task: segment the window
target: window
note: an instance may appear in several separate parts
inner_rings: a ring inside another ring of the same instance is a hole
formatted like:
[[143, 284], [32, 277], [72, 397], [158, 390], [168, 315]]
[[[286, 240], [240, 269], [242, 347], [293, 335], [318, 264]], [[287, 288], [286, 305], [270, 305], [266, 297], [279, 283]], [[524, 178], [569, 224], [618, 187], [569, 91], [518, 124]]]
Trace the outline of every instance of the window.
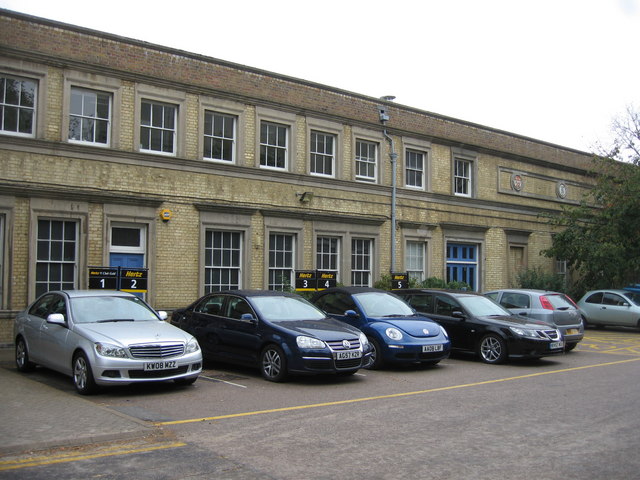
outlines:
[[377, 179], [377, 144], [375, 143], [361, 140], [356, 140], [356, 154], [355, 159], [356, 165], [356, 180], [375, 182]]
[[294, 236], [289, 234], [270, 234], [269, 239], [269, 272], [268, 289], [282, 291], [287, 290], [294, 285], [293, 281], [294, 259]]
[[367, 239], [352, 239], [351, 266], [351, 282], [352, 286], [371, 286], [371, 273], [372, 241]]
[[177, 107], [173, 105], [159, 103], [146, 100], [142, 100], [141, 106], [140, 148], [143, 151], [157, 152], [167, 154], [175, 154], [176, 124], [176, 119]]
[[53, 220], [39, 219], [37, 226], [37, 249], [36, 272], [36, 297], [50, 290], [69, 289], [76, 289], [77, 237], [77, 222], [69, 220]]
[[287, 126], [263, 121], [261, 122], [260, 143], [260, 165], [264, 167], [282, 169], [287, 169]]
[[35, 132], [35, 112], [36, 90], [36, 82], [32, 80], [21, 79], [4, 76], [0, 76], [0, 132], [7, 133], [32, 136]]
[[310, 138], [310, 170], [311, 174], [331, 176], [334, 176], [335, 154], [335, 135], [328, 134], [315, 131], [311, 131]]
[[425, 261], [425, 246], [423, 242], [413, 241], [408, 241], [406, 245], [405, 259], [405, 263], [409, 278], [421, 283], [424, 279]]
[[241, 288], [242, 232], [220, 231], [207, 230], [205, 234], [205, 293]]
[[318, 270], [336, 272], [336, 279], [338, 278], [339, 254], [339, 238], [335, 237], [326, 237], [318, 236], [316, 243], [316, 267]]
[[106, 93], [78, 88], [71, 88], [71, 97], [69, 127], [69, 140], [75, 142], [81, 142], [94, 144], [107, 145], [110, 139], [111, 95]]
[[474, 292], [477, 287], [477, 252], [478, 248], [477, 245], [448, 243], [446, 248], [447, 264], [447, 283], [454, 281], [467, 283]]
[[472, 179], [472, 161], [455, 158], [454, 163], [454, 193], [455, 195], [471, 197]]
[[234, 162], [235, 158], [236, 130], [236, 117], [234, 116], [210, 111], [206, 111], [204, 117], [204, 146], [203, 157], [206, 159], [229, 162]]
[[406, 179], [406, 186], [409, 187], [424, 189], [425, 153], [413, 150], [406, 150], [405, 163], [406, 173], [405, 171]]

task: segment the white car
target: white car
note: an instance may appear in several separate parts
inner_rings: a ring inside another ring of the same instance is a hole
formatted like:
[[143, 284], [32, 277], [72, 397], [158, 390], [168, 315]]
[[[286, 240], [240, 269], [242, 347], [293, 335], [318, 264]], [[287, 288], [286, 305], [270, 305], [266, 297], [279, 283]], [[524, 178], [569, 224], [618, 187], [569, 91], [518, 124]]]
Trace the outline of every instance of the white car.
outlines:
[[202, 369], [202, 354], [197, 340], [191, 335], [165, 321], [167, 312], [156, 312], [141, 299], [129, 293], [116, 291], [90, 290], [51, 291], [42, 295], [24, 311], [18, 314], [14, 324], [15, 358], [17, 369], [22, 372], [31, 371], [37, 364], [73, 377], [74, 386], [80, 394], [94, 393], [100, 385], [110, 385], [140, 382], [171, 380], [178, 384], [187, 385], [195, 382]]
[[606, 290], [599, 290], [587, 292], [578, 302], [578, 306], [582, 313], [584, 322], [590, 326], [623, 326], [640, 328], [640, 293], [625, 290], [610, 289]]

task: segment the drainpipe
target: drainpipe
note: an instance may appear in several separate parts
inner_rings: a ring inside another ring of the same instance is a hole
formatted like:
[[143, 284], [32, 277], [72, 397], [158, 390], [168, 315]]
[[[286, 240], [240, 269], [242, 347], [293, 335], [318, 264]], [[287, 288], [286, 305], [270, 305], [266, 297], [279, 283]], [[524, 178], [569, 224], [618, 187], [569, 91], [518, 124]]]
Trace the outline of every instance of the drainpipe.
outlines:
[[391, 263], [390, 268], [392, 274], [396, 269], [395, 246], [396, 248], [396, 197], [397, 159], [398, 155], [395, 151], [395, 146], [393, 138], [388, 135], [386, 128], [383, 131], [384, 137], [390, 142], [390, 151], [389, 155], [392, 167], [392, 188], [391, 211]]
[[[378, 105], [379, 118], [384, 128], [383, 131], [384, 138], [390, 143], [390, 151], [389, 155], [392, 166], [392, 189], [391, 212], [391, 256], [390, 273], [394, 272], [396, 268], [395, 248], [396, 246], [396, 191], [397, 155], [393, 138], [387, 134], [386, 123], [389, 119], [388, 110], [386, 106]], [[380, 99], [388, 102], [393, 101], [396, 97], [390, 95], [382, 97]]]

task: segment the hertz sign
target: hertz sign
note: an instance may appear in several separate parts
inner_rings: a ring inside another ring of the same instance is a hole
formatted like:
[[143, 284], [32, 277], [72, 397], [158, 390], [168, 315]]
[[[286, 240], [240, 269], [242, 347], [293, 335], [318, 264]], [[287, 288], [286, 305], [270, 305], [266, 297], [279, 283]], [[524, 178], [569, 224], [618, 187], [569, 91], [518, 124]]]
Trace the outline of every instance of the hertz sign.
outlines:
[[322, 290], [336, 286], [337, 284], [336, 278], [337, 276], [336, 272], [315, 270], [311, 270], [307, 271], [295, 271], [295, 287], [296, 291], [315, 291]]
[[135, 293], [147, 293], [147, 287], [148, 269], [144, 268], [106, 267], [89, 267], [89, 289], [101, 289], [118, 290]]

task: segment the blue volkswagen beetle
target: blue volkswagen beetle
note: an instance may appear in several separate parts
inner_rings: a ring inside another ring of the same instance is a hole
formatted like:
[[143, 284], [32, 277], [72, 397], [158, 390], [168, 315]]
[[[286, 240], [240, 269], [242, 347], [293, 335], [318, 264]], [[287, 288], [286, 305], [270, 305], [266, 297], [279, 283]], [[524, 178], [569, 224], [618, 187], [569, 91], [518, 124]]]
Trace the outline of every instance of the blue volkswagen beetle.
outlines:
[[368, 367], [374, 369], [381, 368], [385, 363], [402, 364], [412, 364], [419, 363], [433, 365], [448, 357], [450, 352], [450, 341], [444, 328], [427, 318], [416, 313], [414, 309], [396, 295], [387, 291], [366, 287], [337, 287], [322, 291], [313, 296], [311, 301], [329, 315], [361, 330], [367, 337], [372, 347], [372, 357]]

